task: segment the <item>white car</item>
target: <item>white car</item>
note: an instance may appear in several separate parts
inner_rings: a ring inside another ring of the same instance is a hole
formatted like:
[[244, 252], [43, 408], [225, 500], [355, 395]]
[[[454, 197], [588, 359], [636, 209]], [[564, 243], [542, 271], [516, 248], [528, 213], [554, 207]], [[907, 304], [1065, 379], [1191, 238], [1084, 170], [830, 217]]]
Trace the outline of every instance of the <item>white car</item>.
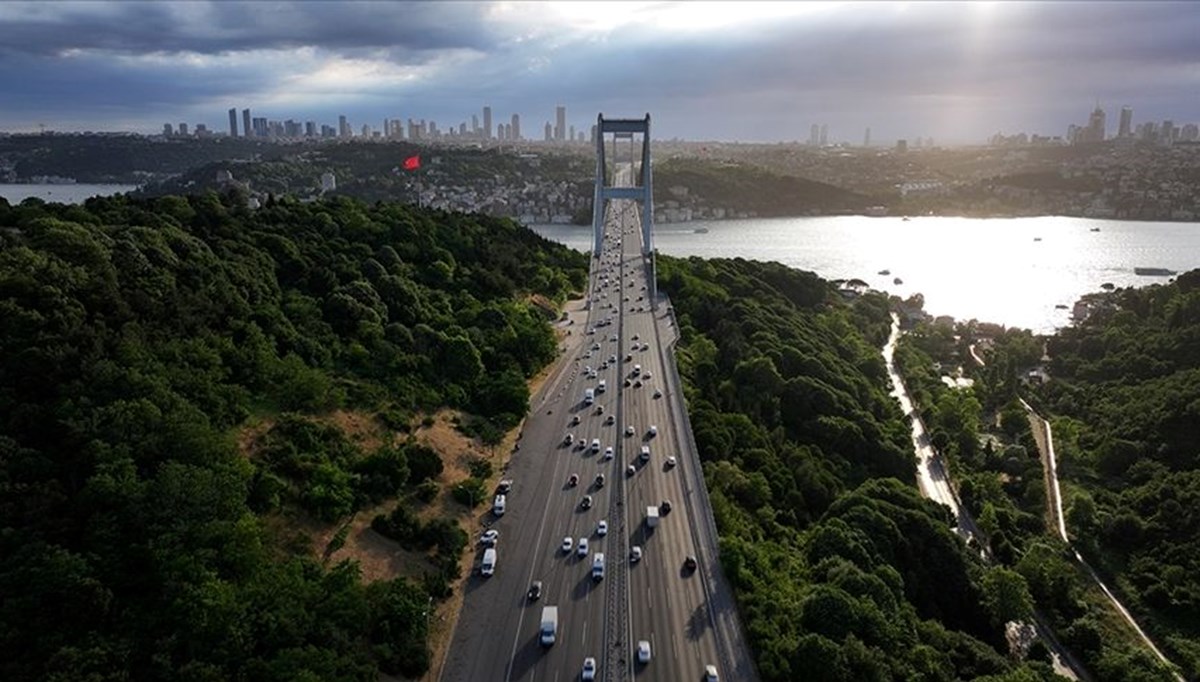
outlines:
[[613, 449], [611, 447], [606, 450], [604, 457], [605, 461], [613, 459], [614, 455]]
[[598, 522], [597, 531], [597, 535], [601, 536], [605, 536], [608, 531], [608, 525], [605, 519]]
[[705, 682], [719, 682], [719, 678], [716, 666], [711, 664], [705, 665]]
[[596, 660], [592, 657], [586, 657], [584, 660], [582, 672], [582, 680], [587, 681], [592, 681], [596, 679]]
[[577, 555], [584, 558], [588, 553], [588, 539], [582, 537], [578, 539], [577, 548]]
[[676, 456], [667, 456], [666, 463], [669, 468], [675, 467], [677, 463]]
[[637, 644], [637, 658], [639, 663], [646, 664], [650, 662], [651, 658], [651, 649], [649, 641], [645, 640], [640, 640]]
[[636, 563], [640, 561], [642, 557], [643, 551], [641, 545], [634, 545], [631, 550], [631, 554], [630, 559], [631, 563]]
[[633, 436], [635, 432], [634, 426], [630, 425], [626, 427], [625, 434], [627, 436]]
[[658, 432], [656, 425], [651, 425], [648, 430], [648, 435], [652, 437], [656, 436]]
[[567, 536], [562, 540], [561, 548], [564, 553], [568, 553], [571, 551], [573, 544], [573, 537]]
[[651, 379], [652, 375], [650, 371], [645, 371], [642, 376], [642, 380], [647, 380]]
[[483, 545], [490, 547], [495, 545], [498, 539], [499, 531], [495, 529], [489, 529], [482, 534], [480, 541]]

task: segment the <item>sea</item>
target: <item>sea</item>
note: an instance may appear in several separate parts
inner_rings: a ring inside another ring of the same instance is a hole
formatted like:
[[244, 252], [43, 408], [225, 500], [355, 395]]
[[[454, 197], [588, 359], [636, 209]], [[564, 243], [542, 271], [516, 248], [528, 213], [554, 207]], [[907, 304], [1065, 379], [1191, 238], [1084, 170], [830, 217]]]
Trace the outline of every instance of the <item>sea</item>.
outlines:
[[[966, 320], [974, 319], [1048, 334], [1071, 324], [1070, 308], [1082, 295], [1100, 291], [1105, 283], [1116, 287], [1147, 286], [1169, 282], [1170, 276], [1137, 276], [1135, 267], [1163, 268], [1180, 273], [1200, 267], [1200, 223], [1104, 220], [1070, 217], [979, 218], [839, 216], [690, 222], [655, 226], [653, 240], [659, 252], [672, 256], [776, 261], [788, 266], [814, 272], [825, 279], [861, 279], [871, 287], [906, 298], [920, 292], [926, 312]], [[531, 225], [537, 233], [583, 252], [591, 248], [591, 226]]]
[[107, 196], [137, 190], [138, 185], [108, 184], [0, 184], [0, 196], [14, 206], [27, 198], [34, 197], [50, 203], [79, 204], [94, 196]]

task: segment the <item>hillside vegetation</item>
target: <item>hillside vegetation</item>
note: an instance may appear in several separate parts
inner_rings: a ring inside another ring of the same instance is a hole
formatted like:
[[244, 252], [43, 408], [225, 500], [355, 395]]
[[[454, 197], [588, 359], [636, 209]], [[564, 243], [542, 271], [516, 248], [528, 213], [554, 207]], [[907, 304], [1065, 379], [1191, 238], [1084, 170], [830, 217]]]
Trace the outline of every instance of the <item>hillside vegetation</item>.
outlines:
[[1045, 661], [1014, 663], [1008, 656], [1002, 625], [1029, 616], [1030, 599], [1025, 580], [1011, 570], [985, 567], [952, 531], [948, 509], [919, 497], [907, 424], [887, 391], [888, 379], [880, 351], [889, 331], [888, 302], [881, 294], [866, 295], [852, 304], [843, 303], [830, 283], [784, 266], [735, 260], [662, 259], [659, 275], [677, 313], [682, 339], [677, 353], [696, 439], [721, 538], [721, 562], [736, 592], [746, 630], [763, 680], [860, 680], [1053, 679]]
[[[556, 340], [543, 311], [527, 302], [533, 294], [558, 303], [585, 283], [587, 259], [506, 220], [345, 200], [308, 204], [280, 201], [250, 213], [240, 195], [91, 200], [82, 206], [0, 203], [0, 649], [0, 680], [377, 680], [380, 672], [419, 676], [429, 665], [426, 631], [432, 599], [444, 598], [457, 574], [465, 533], [444, 519], [419, 520], [412, 512], [437, 494], [438, 454], [404, 435], [416, 414], [445, 406], [467, 411], [462, 429], [492, 443], [523, 416], [529, 399], [526, 380], [556, 355]], [[332, 524], [381, 500], [400, 498], [390, 529], [403, 546], [428, 553], [432, 568], [422, 580], [396, 579], [364, 584], [351, 561], [325, 567], [313, 554], [266, 529], [297, 515]], [[317, 418], [339, 407], [374, 414], [392, 434], [368, 449]], [[239, 451], [236, 438], [251, 417], [265, 429], [249, 454]]]

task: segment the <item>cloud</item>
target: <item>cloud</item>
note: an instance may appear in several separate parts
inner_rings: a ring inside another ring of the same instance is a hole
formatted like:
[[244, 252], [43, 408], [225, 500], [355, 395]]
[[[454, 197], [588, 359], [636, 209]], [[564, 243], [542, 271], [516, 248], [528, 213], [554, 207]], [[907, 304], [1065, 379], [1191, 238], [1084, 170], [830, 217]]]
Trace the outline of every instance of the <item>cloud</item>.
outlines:
[[0, 3], [0, 87], [6, 93], [0, 128], [42, 120], [145, 121], [143, 130], [155, 130], [159, 120], [204, 120], [217, 128], [228, 106], [250, 107], [272, 118], [320, 118], [341, 111], [355, 120], [381, 121], [383, 117], [431, 118], [448, 127], [490, 103], [498, 118], [521, 112], [527, 136], [537, 136], [556, 104], [566, 104], [576, 125], [588, 127], [598, 112], [654, 116], [656, 130], [667, 136], [754, 140], [805, 139], [809, 123], [828, 123], [844, 139], [861, 139], [862, 128], [871, 125], [875, 139], [932, 135], [940, 140], [977, 141], [998, 130], [1061, 134], [1069, 122], [1082, 122], [1097, 98], [1111, 109], [1128, 103], [1144, 115], [1187, 121], [1200, 120], [1193, 94], [1200, 81], [1200, 5], [1173, 3], [620, 3], [363, 3], [283, 2], [57, 3]]

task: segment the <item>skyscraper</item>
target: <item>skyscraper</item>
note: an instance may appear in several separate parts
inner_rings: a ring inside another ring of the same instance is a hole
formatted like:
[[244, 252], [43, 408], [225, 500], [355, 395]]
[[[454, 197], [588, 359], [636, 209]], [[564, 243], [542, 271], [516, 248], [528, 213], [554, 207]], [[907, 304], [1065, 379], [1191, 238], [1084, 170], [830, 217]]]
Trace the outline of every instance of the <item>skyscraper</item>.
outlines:
[[1119, 123], [1118, 138], [1129, 138], [1132, 134], [1132, 109], [1128, 106], [1124, 106], [1121, 110]]
[[165, 123], [163, 126], [163, 135], [167, 137], [171, 137], [174, 133], [173, 128], [171, 123]]
[[484, 128], [483, 133], [484, 139], [492, 139], [492, 110], [490, 106], [485, 106], [483, 109], [483, 124]]
[[809, 146], [817, 146], [819, 143], [819, 138], [820, 126], [815, 123], [810, 126]]
[[179, 135], [184, 136], [188, 136], [188, 124], [185, 122], [181, 122], [178, 126]]
[[554, 130], [554, 140], [563, 141], [566, 135], [566, 111], [564, 106], [556, 106], [556, 124]]
[[828, 131], [827, 124], [822, 124], [820, 127], [820, 146], [826, 146], [828, 139]]
[[348, 138], [352, 136], [352, 131], [345, 115], [339, 115], [339, 137]]
[[551, 123], [547, 121], [544, 128], [544, 140], [549, 141], [553, 140], [553, 129]]
[[1092, 142], [1104, 142], [1106, 133], [1106, 116], [1104, 111], [1098, 104], [1089, 117], [1085, 136], [1087, 141]]
[[871, 130], [869, 126], [865, 129], [863, 145], [865, 147], [871, 147]]
[[514, 113], [511, 117], [510, 130], [510, 139], [518, 142], [521, 138], [520, 125], [520, 119], [519, 115]]
[[237, 108], [232, 108], [228, 110], [228, 114], [230, 131], [230, 136], [234, 138], [238, 137], [237, 116]]
[[251, 111], [247, 108], [242, 110], [242, 117], [243, 135], [249, 138], [252, 134]]

